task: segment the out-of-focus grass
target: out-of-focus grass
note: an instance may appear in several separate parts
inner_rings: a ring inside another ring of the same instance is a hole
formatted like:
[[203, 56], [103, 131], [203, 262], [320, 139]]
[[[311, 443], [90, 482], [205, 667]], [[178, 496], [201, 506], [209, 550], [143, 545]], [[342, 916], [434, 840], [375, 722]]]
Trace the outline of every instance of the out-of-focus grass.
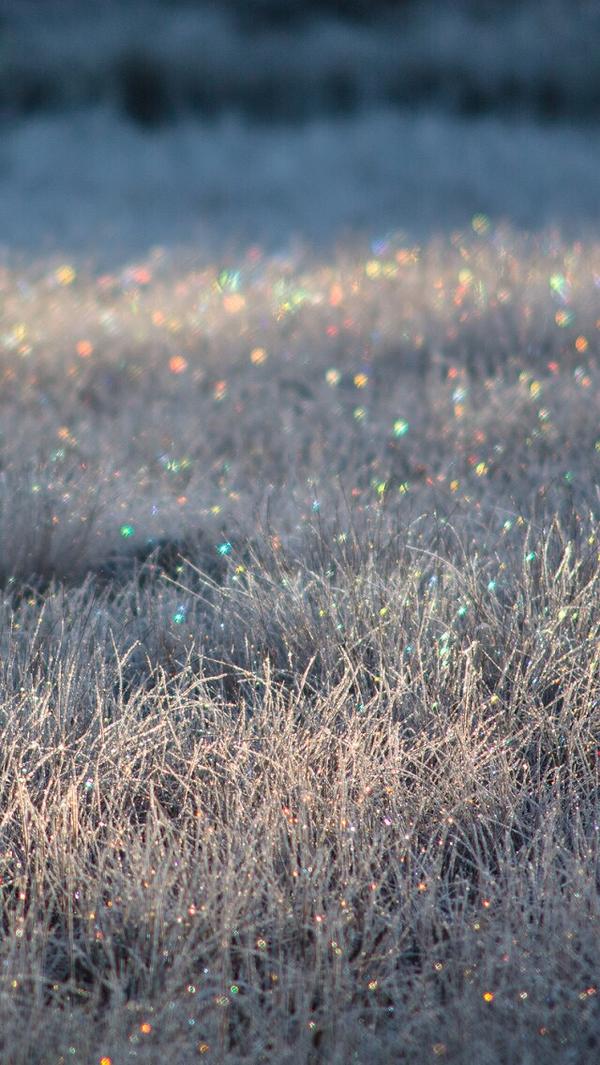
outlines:
[[557, 237], [525, 238], [475, 218], [473, 234], [415, 249], [392, 236], [368, 249], [341, 250], [326, 266], [305, 255], [265, 259], [256, 247], [238, 260], [203, 266], [164, 251], [112, 277], [47, 262], [2, 274], [0, 742], [0, 1055], [6, 1062], [192, 1062], [518, 1062], [589, 1063], [598, 1052], [599, 841], [598, 366], [600, 248], [595, 244], [565, 247]]

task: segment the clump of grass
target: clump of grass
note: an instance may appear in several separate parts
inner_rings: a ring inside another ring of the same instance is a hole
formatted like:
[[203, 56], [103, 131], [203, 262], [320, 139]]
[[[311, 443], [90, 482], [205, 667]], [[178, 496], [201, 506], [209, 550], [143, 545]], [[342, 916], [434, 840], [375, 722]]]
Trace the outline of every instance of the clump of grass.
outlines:
[[[111, 322], [112, 341], [94, 340], [94, 356], [65, 361], [55, 310], [44, 333], [46, 281], [38, 279], [29, 314], [40, 336], [27, 355], [2, 354], [13, 394], [2, 451], [3, 600], [0, 611], [0, 1057], [11, 1062], [89, 1061], [348, 1062], [589, 1062], [599, 1050], [598, 988], [600, 731], [598, 551], [597, 344], [588, 280], [596, 249], [532, 246], [506, 237], [388, 255], [378, 266], [350, 259], [284, 274], [275, 261], [248, 275], [243, 305], [223, 302], [239, 284], [165, 274], [137, 289], [135, 318], [118, 288], [81, 279], [78, 298]], [[561, 274], [578, 317], [576, 335], [554, 320], [552, 277]], [[176, 370], [170, 335], [152, 339], [152, 316], [166, 307], [178, 321]], [[205, 286], [205, 337], [198, 338], [196, 312], [179, 305], [192, 285]], [[282, 310], [286, 287], [313, 294], [298, 311]], [[482, 302], [480, 283], [505, 295]], [[103, 381], [117, 367], [122, 389]], [[76, 281], [58, 294], [69, 307]], [[146, 348], [126, 354], [141, 333]], [[476, 358], [485, 339], [487, 366]]]

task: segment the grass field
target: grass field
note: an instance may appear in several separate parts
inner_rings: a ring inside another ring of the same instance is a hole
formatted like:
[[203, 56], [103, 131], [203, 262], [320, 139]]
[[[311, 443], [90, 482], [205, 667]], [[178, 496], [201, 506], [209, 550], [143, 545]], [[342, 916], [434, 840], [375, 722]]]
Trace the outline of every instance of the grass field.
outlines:
[[70, 262], [9, 263], [0, 271], [0, 580], [0, 1059], [3, 1065], [253, 1063], [284, 1065], [426, 1065], [592, 1065], [600, 1053], [600, 540], [599, 243], [564, 244], [556, 234], [525, 237], [477, 215], [469, 232], [414, 248], [393, 235], [317, 259], [306, 250], [269, 258], [257, 247], [215, 265], [158, 248], [142, 262], [110, 275]]

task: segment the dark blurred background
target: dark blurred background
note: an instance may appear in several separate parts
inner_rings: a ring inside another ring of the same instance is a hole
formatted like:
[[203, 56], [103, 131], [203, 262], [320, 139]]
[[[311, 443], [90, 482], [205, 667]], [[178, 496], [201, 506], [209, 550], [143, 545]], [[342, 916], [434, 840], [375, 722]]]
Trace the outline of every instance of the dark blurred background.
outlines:
[[294, 233], [312, 240], [342, 230], [405, 226], [421, 232], [462, 223], [471, 212], [484, 210], [532, 227], [553, 222], [568, 227], [595, 225], [600, 102], [600, 2], [594, 0], [273, 0], [0, 0], [0, 240], [6, 247], [65, 244], [80, 248], [110, 232], [122, 255], [158, 240], [240, 238], [283, 242]]
[[3, 0], [1, 27], [0, 100], [4, 116], [25, 115], [44, 110], [109, 102], [134, 122], [149, 126], [172, 119], [181, 112], [212, 117], [230, 109], [262, 121], [299, 121], [321, 113], [341, 114], [376, 105], [436, 107], [468, 116], [490, 113], [519, 114], [545, 120], [596, 121], [600, 114], [600, 4], [595, 0], [387, 0], [110, 0]]

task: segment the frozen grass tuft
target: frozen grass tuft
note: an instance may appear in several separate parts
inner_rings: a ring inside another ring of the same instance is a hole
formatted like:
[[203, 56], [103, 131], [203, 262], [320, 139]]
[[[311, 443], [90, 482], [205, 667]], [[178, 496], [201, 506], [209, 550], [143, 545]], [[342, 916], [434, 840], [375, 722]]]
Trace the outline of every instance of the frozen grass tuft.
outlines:
[[262, 258], [256, 248], [238, 264], [191, 266], [164, 254], [114, 277], [78, 276], [64, 264], [3, 275], [0, 672], [0, 1057], [12, 1065], [72, 1061], [346, 1063], [512, 1061], [572, 1065], [594, 1061], [600, 1045], [598, 969], [600, 776], [598, 482], [598, 246], [529, 241], [477, 220], [473, 235], [419, 249], [394, 241], [341, 253], [330, 263]]

